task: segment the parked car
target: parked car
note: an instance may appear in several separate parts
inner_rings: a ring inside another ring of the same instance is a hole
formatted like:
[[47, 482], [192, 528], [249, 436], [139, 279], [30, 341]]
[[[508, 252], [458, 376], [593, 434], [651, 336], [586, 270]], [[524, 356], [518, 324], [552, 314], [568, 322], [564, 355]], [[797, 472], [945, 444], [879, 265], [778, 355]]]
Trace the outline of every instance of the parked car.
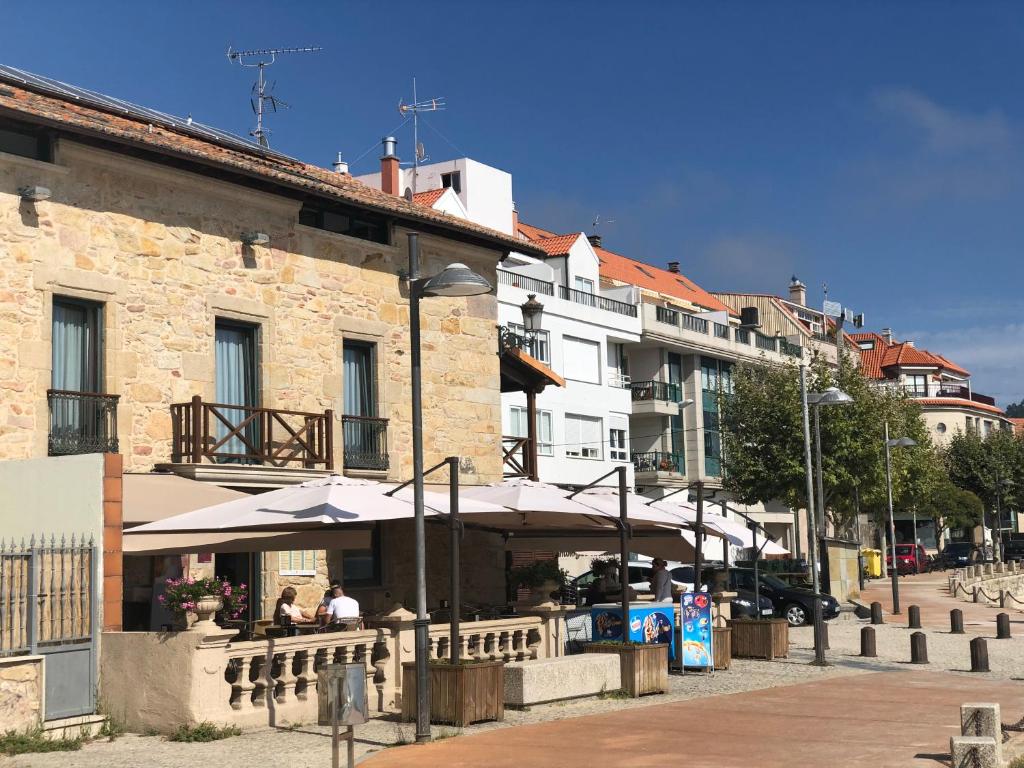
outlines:
[[960, 568], [985, 562], [984, 553], [982, 549], [970, 542], [949, 542], [939, 555], [939, 560], [944, 568]]
[[760, 598], [760, 609], [756, 616], [754, 610], [754, 591], [742, 590], [736, 590], [737, 594], [731, 602], [731, 618], [771, 618], [774, 614], [774, 607], [771, 600], [762, 594]]
[[[588, 593], [590, 584], [597, 578], [593, 571], [587, 571], [571, 580], [562, 591], [562, 602], [580, 605], [588, 605]], [[637, 593], [648, 593], [652, 591], [650, 582], [653, 567], [650, 561], [633, 560], [628, 563], [630, 585]], [[693, 566], [673, 561], [668, 561], [668, 569], [671, 575], [673, 585], [683, 592], [694, 589]]]
[[1020, 562], [1024, 562], [1024, 539], [1020, 538], [1008, 538], [1004, 540], [1003, 553], [1003, 562], [1009, 562], [1013, 561]]
[[[816, 594], [812, 590], [793, 586], [770, 574], [759, 574], [760, 592], [772, 602], [775, 615], [786, 619], [791, 626], [800, 626], [813, 621], [814, 600], [818, 599], [821, 603], [823, 616], [827, 621], [836, 617], [841, 613], [838, 601], [830, 595], [820, 593]], [[733, 590], [754, 591], [754, 569], [729, 568], [729, 584]]]
[[[926, 570], [927, 556], [924, 546], [920, 544], [915, 545], [909, 544], [896, 544], [896, 550], [897, 566], [899, 573], [921, 573]], [[892, 554], [890, 550], [886, 558], [887, 568], [893, 568]]]

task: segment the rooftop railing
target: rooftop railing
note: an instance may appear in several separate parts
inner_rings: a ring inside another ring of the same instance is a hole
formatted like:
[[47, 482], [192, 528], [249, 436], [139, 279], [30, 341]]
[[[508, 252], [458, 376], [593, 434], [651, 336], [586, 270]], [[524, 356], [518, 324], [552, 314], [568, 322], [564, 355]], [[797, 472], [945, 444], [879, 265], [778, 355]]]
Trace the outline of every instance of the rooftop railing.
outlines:
[[703, 334], [708, 334], [708, 321], [690, 314], [683, 313], [681, 316], [682, 326], [684, 329]]
[[536, 278], [511, 271], [498, 268], [497, 271], [497, 280], [499, 284], [520, 288], [532, 293], [554, 296], [554, 287], [553, 283]]
[[637, 317], [637, 309], [635, 305], [612, 299], [597, 294], [559, 285], [559, 297], [576, 303], [632, 317]]

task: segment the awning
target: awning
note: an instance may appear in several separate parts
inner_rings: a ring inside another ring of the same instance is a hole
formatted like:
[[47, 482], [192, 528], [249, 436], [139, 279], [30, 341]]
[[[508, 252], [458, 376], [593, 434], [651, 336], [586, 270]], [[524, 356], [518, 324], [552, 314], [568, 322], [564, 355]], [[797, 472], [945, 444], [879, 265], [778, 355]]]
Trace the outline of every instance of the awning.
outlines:
[[546, 365], [530, 355], [515, 347], [509, 347], [503, 350], [500, 360], [501, 392], [529, 391], [541, 392], [548, 384], [561, 387], [565, 387], [565, 380]]
[[171, 473], [125, 473], [123, 477], [122, 518], [124, 526], [132, 526], [156, 521], [187, 512], [244, 497], [249, 494], [185, 478]]
[[372, 545], [372, 531], [368, 529], [348, 529], [281, 533], [275, 532], [238, 534], [216, 533], [195, 533], [179, 534], [157, 533], [128, 535], [123, 537], [123, 550], [126, 555], [141, 555], [283, 551], [310, 549], [370, 549]]

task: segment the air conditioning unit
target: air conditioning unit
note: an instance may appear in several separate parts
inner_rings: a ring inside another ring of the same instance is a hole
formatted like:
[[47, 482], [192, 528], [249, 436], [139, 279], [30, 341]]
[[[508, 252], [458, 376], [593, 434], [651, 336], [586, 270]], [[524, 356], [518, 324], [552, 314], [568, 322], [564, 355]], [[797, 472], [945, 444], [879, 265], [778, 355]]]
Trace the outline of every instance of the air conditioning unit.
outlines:
[[740, 310], [741, 320], [741, 326], [745, 328], [758, 328], [761, 326], [759, 318], [759, 309], [756, 307], [745, 307]]

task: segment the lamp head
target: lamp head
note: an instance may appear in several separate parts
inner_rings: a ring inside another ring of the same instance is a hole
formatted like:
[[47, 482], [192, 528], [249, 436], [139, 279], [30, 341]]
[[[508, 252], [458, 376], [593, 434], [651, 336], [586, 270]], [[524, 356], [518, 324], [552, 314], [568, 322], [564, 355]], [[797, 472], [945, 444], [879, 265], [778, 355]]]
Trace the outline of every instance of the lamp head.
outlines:
[[815, 405], [821, 406], [849, 404], [853, 402], [853, 398], [848, 394], [836, 387], [830, 387], [819, 393], [810, 393], [808, 396], [808, 402]]
[[902, 447], [912, 447], [917, 445], [916, 441], [908, 437], [889, 439], [886, 444], [889, 448]]
[[46, 200], [51, 197], [51, 189], [41, 186], [25, 186], [19, 188], [17, 191], [22, 200], [29, 202], [38, 202]]
[[257, 245], [262, 246], [268, 245], [270, 242], [270, 236], [266, 233], [258, 231], [254, 231], [252, 232], [243, 232], [240, 237], [241, 241], [246, 245], [253, 246]]
[[541, 330], [541, 322], [543, 314], [543, 304], [536, 300], [535, 294], [529, 294], [526, 302], [521, 305], [524, 330], [528, 333], [533, 333]]
[[485, 278], [469, 269], [466, 265], [459, 263], [452, 263], [436, 275], [427, 279], [422, 283], [421, 292], [423, 296], [461, 297], [487, 294], [493, 290], [491, 285]]

